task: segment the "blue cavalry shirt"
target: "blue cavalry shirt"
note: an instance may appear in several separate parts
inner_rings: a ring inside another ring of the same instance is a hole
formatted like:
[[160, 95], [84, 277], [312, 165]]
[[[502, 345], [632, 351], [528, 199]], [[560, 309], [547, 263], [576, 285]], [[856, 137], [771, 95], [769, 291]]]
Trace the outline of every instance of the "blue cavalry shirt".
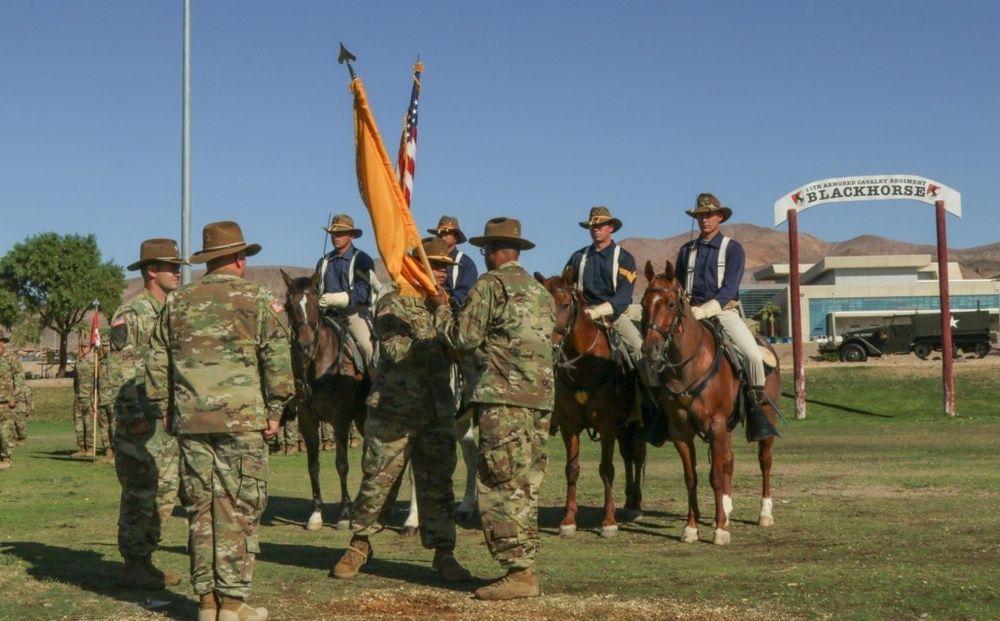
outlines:
[[[470, 290], [478, 278], [478, 270], [473, 260], [468, 254], [463, 252], [463, 256], [458, 262], [458, 266], [448, 266], [447, 275], [444, 287], [448, 294], [453, 310], [459, 310], [464, 303]], [[459, 252], [457, 247], [449, 253], [450, 259], [455, 260]]]
[[613, 308], [616, 317], [625, 311], [631, 303], [636, 275], [634, 256], [622, 247], [619, 252], [618, 265], [614, 266], [614, 253], [617, 246], [613, 241], [603, 250], [597, 251], [593, 244], [576, 251], [567, 263], [567, 267], [572, 267], [574, 287], [580, 282], [579, 266], [584, 256], [586, 256], [582, 281], [584, 298], [588, 305], [597, 305], [608, 301]]
[[686, 283], [689, 254], [693, 246], [697, 247], [691, 294], [693, 303], [699, 305], [714, 299], [723, 307], [732, 300], [739, 299], [739, 287], [743, 276], [745, 264], [745, 253], [742, 247], [736, 240], [730, 239], [725, 256], [725, 270], [722, 284], [718, 283], [717, 273], [719, 252], [721, 247], [723, 236], [720, 231], [710, 240], [696, 239], [685, 244], [680, 248], [676, 262], [676, 277], [682, 284]]
[[[341, 256], [335, 249], [323, 257], [327, 260], [327, 266], [324, 278], [322, 293], [336, 293], [345, 291], [349, 293], [349, 306], [369, 306], [371, 302], [371, 295], [370, 274], [374, 269], [374, 263], [370, 256], [363, 251], [357, 249], [352, 244]], [[354, 276], [352, 280], [349, 270], [352, 258], [354, 258]], [[321, 268], [323, 259], [317, 264], [317, 269]]]

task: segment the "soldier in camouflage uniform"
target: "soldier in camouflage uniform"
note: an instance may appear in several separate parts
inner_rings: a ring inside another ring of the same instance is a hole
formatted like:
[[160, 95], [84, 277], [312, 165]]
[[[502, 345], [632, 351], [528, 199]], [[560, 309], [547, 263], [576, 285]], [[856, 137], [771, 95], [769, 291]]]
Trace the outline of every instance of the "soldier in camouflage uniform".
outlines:
[[246, 243], [238, 224], [226, 221], [209, 224], [203, 229], [203, 250], [191, 256], [192, 262], [207, 262], [207, 273], [199, 280], [169, 295], [152, 334], [147, 370], [147, 395], [165, 413], [164, 424], [178, 436], [185, 503], [189, 520], [192, 588], [200, 597], [199, 621], [246, 621], [267, 619], [267, 609], [250, 607], [245, 602], [251, 591], [255, 555], [259, 553], [258, 526], [267, 501], [268, 455], [265, 441], [278, 433], [282, 411], [294, 392], [289, 335], [282, 306], [265, 287], [246, 280], [246, 257], [259, 253], [260, 245]]
[[118, 546], [124, 560], [121, 583], [125, 588], [158, 589], [181, 582], [180, 574], [170, 571], [162, 572], [152, 564], [152, 555], [158, 546], [164, 525], [170, 516], [177, 501], [179, 486], [179, 449], [176, 439], [165, 431], [157, 420], [158, 412], [145, 397], [145, 365], [151, 333], [168, 294], [180, 286], [179, 270], [183, 260], [179, 255], [176, 242], [171, 239], [148, 239], [140, 245], [140, 259], [127, 267], [131, 271], [141, 271], [143, 290], [118, 308], [112, 316], [107, 370], [101, 382], [102, 408], [113, 409], [116, 421], [113, 434], [116, 472], [122, 488], [118, 522]]
[[102, 334], [101, 343], [100, 367], [98, 384], [99, 388], [98, 433], [104, 452], [106, 463], [114, 463], [114, 442], [115, 414], [114, 410], [115, 396], [109, 372], [110, 368], [109, 359], [110, 349], [106, 335]]
[[442, 290], [428, 300], [435, 307], [434, 322], [438, 334], [467, 360], [465, 382], [466, 402], [474, 406], [479, 425], [478, 502], [486, 543], [493, 556], [508, 572], [506, 576], [475, 591], [479, 599], [507, 599], [540, 595], [540, 587], [533, 568], [539, 543], [537, 524], [538, 494], [547, 463], [545, 447], [554, 400], [554, 385], [550, 336], [555, 322], [554, 302], [548, 292], [518, 264], [519, 252], [535, 245], [521, 237], [520, 222], [509, 218], [494, 218], [486, 223], [484, 236], [471, 238], [469, 243], [481, 247], [490, 271], [478, 279], [456, 318], [451, 313], [446, 296]]
[[87, 350], [87, 337], [81, 334], [78, 341], [78, 350], [75, 366], [75, 373], [73, 385], [75, 394], [73, 416], [78, 450], [70, 455], [74, 457], [92, 457], [96, 454], [94, 449], [93, 418], [92, 406], [94, 397], [94, 376], [93, 353]]
[[[412, 459], [414, 482], [420, 515], [420, 534], [423, 547], [436, 550], [432, 567], [448, 582], [468, 581], [472, 575], [454, 559], [456, 533], [452, 476], [456, 467], [455, 402], [450, 386], [451, 357], [443, 342], [437, 338], [431, 313], [422, 297], [405, 297], [394, 291], [380, 298], [375, 313], [374, 331], [381, 346], [380, 370], [367, 402], [369, 408], [365, 426], [363, 456], [363, 479], [352, 509], [351, 522], [355, 533], [346, 551], [330, 573], [336, 578], [353, 578], [372, 553], [369, 537], [382, 529], [381, 516], [389, 512], [407, 463]], [[441, 240], [434, 238], [423, 244], [439, 285], [443, 286], [447, 267], [455, 264], [447, 255], [447, 247]]]
[[11, 459], [12, 445], [16, 437], [14, 426], [14, 421], [19, 411], [27, 407], [26, 395], [28, 390], [25, 383], [24, 374], [20, 360], [14, 350], [7, 347], [10, 338], [0, 329], [0, 469], [6, 469], [11, 467]]

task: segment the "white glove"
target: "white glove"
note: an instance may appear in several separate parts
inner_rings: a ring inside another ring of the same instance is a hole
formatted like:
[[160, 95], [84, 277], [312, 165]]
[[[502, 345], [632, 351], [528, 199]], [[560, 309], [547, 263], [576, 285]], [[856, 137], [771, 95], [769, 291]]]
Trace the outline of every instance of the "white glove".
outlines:
[[612, 306], [608, 301], [595, 306], [586, 308], [584, 312], [590, 319], [595, 321], [603, 317], [612, 315], [614, 314], [614, 310]]
[[326, 293], [320, 296], [318, 303], [321, 309], [324, 309], [328, 307], [339, 308], [346, 308], [349, 303], [349, 294], [346, 292], [339, 292], [335, 293]]
[[691, 307], [692, 314], [696, 320], [706, 319], [716, 315], [722, 312], [722, 308], [718, 301], [713, 299], [701, 305]]

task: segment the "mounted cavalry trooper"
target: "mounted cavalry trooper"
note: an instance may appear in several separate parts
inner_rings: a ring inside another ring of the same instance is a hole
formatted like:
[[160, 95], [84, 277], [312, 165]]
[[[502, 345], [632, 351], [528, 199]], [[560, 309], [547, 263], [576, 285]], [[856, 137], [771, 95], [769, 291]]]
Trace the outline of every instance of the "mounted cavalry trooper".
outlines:
[[[699, 222], [700, 236], [682, 246], [676, 261], [676, 273], [681, 279], [693, 305], [691, 311], [696, 319], [701, 320], [716, 317], [723, 331], [745, 358], [751, 398], [751, 427], [755, 421], [768, 421], [760, 407], [769, 403], [764, 394], [765, 372], [761, 349], [740, 314], [739, 287], [744, 273], [745, 253], [739, 242], [725, 236], [719, 230], [720, 224], [731, 218], [732, 210], [722, 205], [716, 197], [708, 192], [698, 195], [696, 207], [685, 212]], [[759, 429], [754, 440], [777, 434], [769, 424]]]
[[468, 241], [465, 235], [461, 230], [457, 218], [445, 215], [440, 218], [436, 228], [426, 230], [431, 234], [442, 240], [447, 244], [448, 256], [455, 263], [448, 268], [446, 275], [446, 279], [443, 286], [448, 294], [450, 303], [454, 311], [458, 311], [464, 303], [470, 290], [478, 277], [478, 270], [472, 258], [462, 251], [458, 250], [457, 245]]
[[613, 217], [607, 207], [598, 206], [591, 208], [588, 221], [579, 223], [582, 228], [588, 229], [593, 243], [575, 252], [568, 261], [565, 269], [572, 270], [572, 278], [588, 305], [584, 312], [595, 322], [611, 326], [623, 342], [634, 367], [640, 363], [641, 357], [642, 338], [637, 328], [628, 317], [626, 311], [631, 302], [636, 274], [635, 260], [632, 254], [614, 242], [611, 235], [622, 227], [622, 222], [617, 218]]
[[325, 313], [346, 318], [349, 333], [357, 345], [366, 368], [370, 373], [373, 350], [370, 322], [370, 308], [372, 301], [372, 285], [374, 262], [368, 254], [354, 247], [353, 240], [362, 236], [363, 232], [354, 226], [353, 220], [349, 215], [339, 214], [333, 216], [329, 226], [323, 229], [329, 233], [334, 249], [323, 257], [316, 265], [320, 275], [319, 306]]

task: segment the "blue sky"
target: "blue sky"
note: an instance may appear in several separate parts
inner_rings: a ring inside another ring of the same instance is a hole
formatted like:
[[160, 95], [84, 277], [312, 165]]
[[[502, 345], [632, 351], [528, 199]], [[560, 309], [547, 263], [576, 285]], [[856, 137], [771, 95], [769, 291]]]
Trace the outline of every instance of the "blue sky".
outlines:
[[[443, 213], [457, 215], [470, 236], [492, 215], [518, 216], [539, 248], [524, 258], [531, 268], [553, 273], [588, 237], [576, 224], [594, 204], [607, 204], [626, 224], [618, 236], [662, 237], [687, 231], [691, 222], [683, 213], [700, 191], [712, 191], [735, 210], [734, 221], [771, 226], [773, 202], [791, 189], [815, 179], [858, 174], [915, 173], [939, 180], [963, 192], [964, 217], [948, 221], [952, 247], [995, 243], [1000, 237], [995, 198], [998, 163], [1000, 81], [997, 3], [865, 2], [630, 2], [380, 3], [193, 0], [192, 248], [199, 249], [202, 224], [235, 218], [264, 249], [257, 263], [312, 265], [323, 248], [322, 224], [329, 212], [347, 212], [367, 224], [354, 177], [351, 101], [345, 69], [334, 63], [339, 39], [353, 50], [390, 151], [394, 153], [409, 89], [409, 69], [418, 50], [426, 61], [413, 210], [422, 229]], [[104, 253], [124, 265], [134, 260], [141, 238], [180, 235], [181, 2], [4, 0], [0, 10], [0, 253], [33, 232], [95, 232]], [[934, 242], [933, 209], [923, 203], [827, 205], [802, 214], [799, 229], [833, 241], [871, 232], [916, 243]], [[372, 251], [370, 234], [359, 245]]]

